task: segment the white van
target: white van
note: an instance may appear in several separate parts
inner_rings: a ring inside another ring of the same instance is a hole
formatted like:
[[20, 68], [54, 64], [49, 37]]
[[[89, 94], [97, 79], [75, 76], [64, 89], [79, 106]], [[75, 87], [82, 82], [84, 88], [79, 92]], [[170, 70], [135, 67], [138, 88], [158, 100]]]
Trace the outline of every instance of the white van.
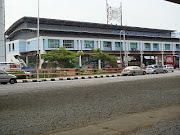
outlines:
[[19, 63], [7, 62], [0, 62], [0, 70], [4, 70], [17, 69], [21, 69], [21, 67]]

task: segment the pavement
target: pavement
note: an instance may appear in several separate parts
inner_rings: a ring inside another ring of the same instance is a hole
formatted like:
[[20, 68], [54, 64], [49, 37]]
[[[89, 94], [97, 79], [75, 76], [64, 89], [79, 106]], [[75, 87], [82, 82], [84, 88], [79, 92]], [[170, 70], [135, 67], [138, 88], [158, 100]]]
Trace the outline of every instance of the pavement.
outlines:
[[93, 124], [76, 127], [73, 127], [68, 129], [60, 130], [56, 130], [49, 132], [48, 132], [44, 135], [124, 135], [133, 133], [140, 130], [141, 129], [150, 127], [158, 123], [170, 120], [179, 119], [180, 117], [180, 104], [175, 105], [169, 106], [168, 106], [161, 108], [149, 110], [145, 112], [136, 113], [130, 114], [121, 115], [121, 116], [104, 121], [98, 122]]

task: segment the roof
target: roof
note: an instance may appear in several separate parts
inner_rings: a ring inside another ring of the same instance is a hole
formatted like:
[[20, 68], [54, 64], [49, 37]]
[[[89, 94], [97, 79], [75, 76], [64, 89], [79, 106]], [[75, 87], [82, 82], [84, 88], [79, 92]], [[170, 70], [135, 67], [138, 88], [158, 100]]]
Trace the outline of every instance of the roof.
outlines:
[[180, 4], [180, 0], [165, 0], [171, 2], [178, 4]]
[[[40, 18], [40, 24], [48, 24], [55, 25], [72, 26], [80, 27], [97, 28], [107, 29], [118, 30], [135, 31], [141, 32], [145, 32], [162, 33], [170, 33], [175, 31], [173, 30], [166, 30], [160, 29], [146, 28], [138, 27], [126, 26], [114, 25], [106, 24], [94, 23], [86, 22], [72, 21], [66, 20], [52, 19], [44, 18]], [[17, 27], [23, 23], [37, 23], [37, 17], [22, 17], [9, 27], [7, 31], [6, 30], [5, 35], [8, 35], [12, 33]]]

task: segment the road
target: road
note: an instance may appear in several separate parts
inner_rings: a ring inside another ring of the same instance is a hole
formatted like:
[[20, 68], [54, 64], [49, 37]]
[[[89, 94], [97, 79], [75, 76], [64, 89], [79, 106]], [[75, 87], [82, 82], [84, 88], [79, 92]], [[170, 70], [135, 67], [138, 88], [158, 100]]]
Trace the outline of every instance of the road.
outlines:
[[22, 134], [26, 135], [31, 134], [38, 134], [57, 129], [61, 129], [84, 124], [92, 123], [97, 121], [115, 117], [120, 115], [146, 111], [146, 110], [158, 108], [170, 105], [180, 104], [180, 70], [177, 70], [173, 73], [138, 76], [126, 76], [107, 78], [100, 78], [77, 80], [67, 80], [51, 82], [22, 83], [20, 83], [13, 85], [0, 85], [0, 134]]

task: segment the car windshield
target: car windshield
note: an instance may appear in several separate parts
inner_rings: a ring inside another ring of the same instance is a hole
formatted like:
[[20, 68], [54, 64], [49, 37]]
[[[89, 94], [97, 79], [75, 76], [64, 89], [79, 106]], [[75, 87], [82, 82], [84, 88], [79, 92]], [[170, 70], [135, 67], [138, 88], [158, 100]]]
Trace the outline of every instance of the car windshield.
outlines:
[[7, 74], [7, 73], [1, 70], [0, 69], [0, 74]]
[[152, 66], [147, 66], [147, 68], [152, 68]]

